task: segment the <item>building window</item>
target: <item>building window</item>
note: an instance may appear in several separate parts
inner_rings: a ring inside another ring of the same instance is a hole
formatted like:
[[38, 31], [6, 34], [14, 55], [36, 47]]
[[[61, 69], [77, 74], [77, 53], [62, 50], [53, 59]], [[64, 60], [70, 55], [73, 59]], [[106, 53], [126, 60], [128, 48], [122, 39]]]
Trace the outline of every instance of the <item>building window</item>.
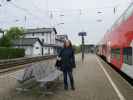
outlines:
[[42, 36], [44, 36], [44, 33], [42, 33]]
[[32, 33], [32, 37], [33, 36], [36, 34]]
[[46, 43], [48, 43], [48, 34], [46, 34]]
[[124, 48], [123, 51], [124, 59], [124, 63], [131, 65], [133, 65], [133, 60], [132, 62], [133, 58], [132, 55], [133, 57], [132, 52], [132, 48], [130, 47], [126, 48]]
[[36, 49], [39, 49], [39, 47], [36, 47]]
[[115, 55], [114, 50], [115, 49], [111, 49], [111, 58], [113, 59]]
[[44, 43], [44, 39], [42, 39], [42, 43]]
[[50, 33], [50, 44], [52, 44], [52, 37]]
[[116, 58], [119, 62], [120, 60], [120, 49], [116, 49], [115, 51], [116, 55]]

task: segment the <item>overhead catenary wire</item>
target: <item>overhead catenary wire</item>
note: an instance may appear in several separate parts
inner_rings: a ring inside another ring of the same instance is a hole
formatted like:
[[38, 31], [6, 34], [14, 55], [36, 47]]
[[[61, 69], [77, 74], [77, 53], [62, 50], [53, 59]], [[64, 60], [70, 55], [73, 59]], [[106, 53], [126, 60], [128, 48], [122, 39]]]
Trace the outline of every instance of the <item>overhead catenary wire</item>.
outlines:
[[[110, 6], [98, 7], [86, 8], [76, 9], [78, 8], [74, 9], [51, 9], [48, 7], [49, 8], [45, 10], [38, 7], [39, 6], [34, 7], [38, 9], [38, 13], [39, 12], [43, 14], [45, 13], [43, 12], [48, 12], [49, 16], [49, 18], [53, 19], [54, 15], [54, 14], [58, 13], [61, 17], [61, 15], [65, 16], [65, 12], [66, 14], [67, 12], [71, 14], [74, 12], [80, 13], [79, 12], [80, 10], [81, 14], [82, 15], [78, 14], [81, 15], [79, 16], [84, 15], [84, 11], [88, 12], [88, 14], [90, 9], [94, 9], [99, 10], [95, 12], [97, 12], [108, 8], [109, 9], [113, 9], [113, 10], [116, 14], [116, 9], [113, 8], [116, 7], [120, 5], [121, 4], [116, 4], [118, 5]], [[33, 12], [28, 9], [24, 7], [22, 7], [16, 4], [17, 3], [10, 2], [8, 3], [14, 6], [14, 7], [24, 12], [25, 12], [30, 15], [34, 17], [35, 18], [37, 18], [34, 20], [37, 20], [42, 23], [42, 21], [45, 19], [43, 19], [37, 15], [33, 13]]]
[[[55, 9], [49, 9], [51, 8], [45, 9], [45, 10], [40, 8], [34, 4], [33, 5], [37, 10], [38, 8], [38, 12], [42, 13], [46, 12], [45, 13], [49, 12], [48, 13], [50, 12], [51, 13], [49, 14], [54, 13], [58, 12], [56, 13], [61, 12], [65, 12], [63, 13], [68, 12], [76, 12], [74, 11], [79, 12], [80, 10], [83, 11], [89, 11], [91, 9], [101, 10], [102, 9], [107, 9], [107, 8], [115, 10], [113, 9], [117, 7], [121, 4], [119, 4], [112, 6], [96, 7], [87, 8], [83, 8], [77, 9], [79, 8], [75, 9], [59, 9], [53, 8]], [[25, 8], [19, 6], [11, 2], [13, 5], [20, 9], [29, 13], [29, 12], [30, 11]], [[31, 12], [30, 13], [31, 15]]]
[[[98, 7], [94, 8], [96, 7], [92, 8], [88, 8], [74, 9], [47, 9], [45, 10], [41, 9], [38, 7], [34, 5], [34, 7], [38, 9], [38, 13], [39, 12], [43, 14], [45, 12], [48, 12], [50, 18], [53, 18], [54, 15], [53, 14], [57, 12], [61, 13], [62, 12], [66, 13], [67, 12], [72, 12], [70, 13], [74, 12], [78, 12], [81, 11], [81, 12], [85, 11], [89, 11], [91, 9], [100, 9], [113, 8], [111, 9], [115, 10], [115, 6], [116, 7], [120, 4], [116, 4], [118, 5], [112, 6]], [[40, 17], [37, 16], [31, 12], [27, 9], [23, 7], [21, 7], [16, 4], [12, 2], [9, 2], [9, 3], [18, 9], [19, 9], [35, 17], [42, 22], [42, 18], [41, 20]], [[43, 12], [40, 12], [41, 11]], [[114, 12], [115, 12], [116, 11], [114, 11]], [[50, 12], [50, 13], [49, 14], [49, 12]], [[48, 13], [46, 13], [46, 14], [47, 14]]]
[[42, 19], [31, 12], [27, 9], [17, 5], [18, 4], [16, 4], [12, 2], [9, 3], [14, 6], [16, 8], [30, 15], [35, 18], [36, 18], [36, 20], [40, 21], [42, 24], [43, 19]]
[[[48, 2], [48, 0], [46, 0], [46, 4], [47, 8], [46, 10], [42, 9], [41, 10], [38, 6], [32, 5], [35, 6], [36, 9], [37, 7], [38, 11], [38, 12], [42, 13], [47, 12], [49, 13], [45, 13], [50, 15], [48, 16], [52, 18], [53, 17], [53, 13], [61, 12], [59, 13], [63, 12], [65, 13], [68, 12], [72, 12], [70, 13], [75, 12], [79, 12], [80, 9], [82, 12], [85, 11], [89, 11], [90, 9], [103, 10], [108, 8], [111, 9], [109, 8], [113, 9], [113, 12], [116, 13], [116, 9], [121, 3], [110, 6], [96, 7], [85, 8], [75, 9], [50, 9]], [[11, 1], [8, 3], [10, 3], [17, 8], [22, 10], [33, 16], [36, 16], [34, 14], [27, 9], [23, 7], [21, 7]], [[41, 20], [42, 22], [42, 19]]]

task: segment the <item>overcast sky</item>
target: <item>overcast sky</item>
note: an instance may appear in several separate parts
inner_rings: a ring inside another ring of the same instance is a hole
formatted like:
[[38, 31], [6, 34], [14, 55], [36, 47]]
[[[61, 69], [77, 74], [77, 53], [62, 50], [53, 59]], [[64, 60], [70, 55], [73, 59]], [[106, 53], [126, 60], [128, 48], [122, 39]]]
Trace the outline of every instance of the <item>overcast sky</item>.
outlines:
[[[37, 27], [56, 27], [59, 34], [67, 34], [74, 44], [80, 44], [81, 39], [78, 35], [78, 32], [82, 31], [86, 31], [87, 32], [87, 36], [85, 39], [85, 43], [89, 44], [93, 43], [96, 44], [102, 38], [105, 33], [111, 26], [114, 22], [122, 13], [128, 6], [131, 2], [131, 0], [13, 0], [10, 2], [6, 2], [6, 0], [0, 0], [0, 4], [2, 5], [0, 8], [0, 27], [5, 29], [14, 26], [21, 26], [26, 28]], [[114, 6], [116, 8], [116, 12], [114, 15], [114, 10], [113, 12]], [[100, 22], [96, 20], [98, 20], [103, 20]], [[103, 13], [98, 13], [98, 12], [102, 12]], [[65, 24], [60, 24], [60, 23], [64, 23]]]

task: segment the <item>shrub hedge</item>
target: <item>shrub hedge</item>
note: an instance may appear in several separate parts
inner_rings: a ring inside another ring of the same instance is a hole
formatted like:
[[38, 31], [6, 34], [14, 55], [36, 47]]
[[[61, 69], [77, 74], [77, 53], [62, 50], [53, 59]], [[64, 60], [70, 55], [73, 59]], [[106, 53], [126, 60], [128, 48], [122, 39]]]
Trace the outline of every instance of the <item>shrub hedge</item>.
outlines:
[[24, 57], [25, 55], [25, 50], [20, 48], [16, 48], [4, 47], [0, 47], [0, 59], [8, 59], [15, 58]]

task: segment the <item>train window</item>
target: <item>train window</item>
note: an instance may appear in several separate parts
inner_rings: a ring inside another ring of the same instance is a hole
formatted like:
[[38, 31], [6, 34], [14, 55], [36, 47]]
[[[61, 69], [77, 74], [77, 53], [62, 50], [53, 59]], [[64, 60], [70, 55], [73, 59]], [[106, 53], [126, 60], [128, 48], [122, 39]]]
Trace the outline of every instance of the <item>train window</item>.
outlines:
[[130, 16], [133, 14], [133, 5], [131, 5], [124, 15], [124, 19], [127, 20], [129, 17]]
[[116, 58], [119, 62], [120, 58], [120, 49], [115, 49]]
[[120, 49], [111, 49], [111, 58], [116, 58], [119, 62], [120, 58]]
[[115, 49], [111, 49], [111, 58], [114, 58], [115, 56]]
[[130, 47], [128, 48], [124, 48], [123, 52], [124, 54], [124, 63], [131, 65], [133, 65], [133, 61], [131, 60], [133, 60], [132, 55], [132, 48]]

